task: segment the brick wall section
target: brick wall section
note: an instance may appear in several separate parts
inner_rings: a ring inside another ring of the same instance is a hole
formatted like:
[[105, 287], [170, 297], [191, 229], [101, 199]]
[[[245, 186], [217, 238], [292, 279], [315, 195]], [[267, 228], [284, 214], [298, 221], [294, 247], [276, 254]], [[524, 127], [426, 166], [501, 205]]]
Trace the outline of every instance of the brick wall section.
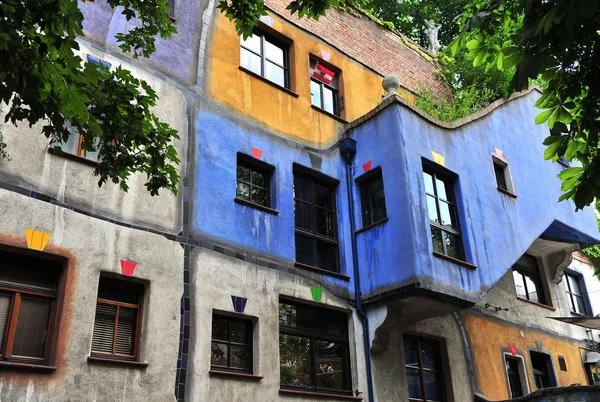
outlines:
[[326, 17], [320, 17], [318, 21], [306, 18], [299, 19], [296, 15], [292, 15], [285, 9], [290, 0], [266, 0], [265, 5], [281, 17], [319, 37], [342, 52], [370, 68], [383, 76], [391, 73], [396, 75], [400, 78], [402, 86], [414, 92], [420, 89], [427, 89], [432, 90], [439, 94], [448, 94], [448, 88], [435, 78], [435, 71], [438, 67], [435, 63], [428, 60], [415, 50], [408, 47], [402, 40], [401, 36], [388, 30], [366, 16], [357, 17], [347, 12], [343, 12], [333, 8], [328, 10]]

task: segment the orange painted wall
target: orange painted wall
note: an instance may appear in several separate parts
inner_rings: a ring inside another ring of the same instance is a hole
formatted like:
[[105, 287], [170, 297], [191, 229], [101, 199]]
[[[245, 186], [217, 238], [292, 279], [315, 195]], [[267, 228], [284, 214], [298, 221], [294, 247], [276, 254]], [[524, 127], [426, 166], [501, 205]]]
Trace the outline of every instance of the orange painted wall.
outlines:
[[[531, 369], [529, 350], [536, 350], [536, 341], [542, 342], [543, 352], [551, 354], [556, 378], [560, 387], [576, 383], [587, 384], [586, 376], [581, 360], [579, 345], [566, 342], [564, 338], [549, 335], [540, 331], [530, 330], [507, 324], [503, 325], [474, 314], [465, 314], [464, 319], [465, 326], [471, 343], [478, 384], [481, 391], [489, 398], [493, 400], [504, 400], [509, 398], [509, 394], [503, 358], [503, 352], [512, 344], [516, 345], [518, 354], [524, 358], [530, 389], [533, 393], [536, 389]], [[568, 372], [560, 371], [558, 361], [558, 354], [565, 357]]]
[[[272, 29], [294, 42], [290, 49], [291, 90], [300, 96], [295, 97], [239, 69], [240, 61], [240, 40], [235, 30], [235, 25], [220, 13], [217, 14], [208, 55], [209, 62], [205, 84], [213, 99], [233, 110], [253, 119], [278, 134], [316, 147], [325, 147], [335, 143], [343, 127], [343, 123], [325, 114], [311, 108], [309, 65], [310, 54], [321, 57], [321, 48], [331, 54], [330, 63], [341, 70], [340, 95], [344, 97], [345, 108], [340, 115], [344, 120], [351, 121], [363, 115], [375, 107], [381, 102], [384, 91], [381, 85], [382, 77], [329, 46], [314, 36], [300, 29], [272, 13], [269, 15], [276, 20]], [[410, 100], [415, 99], [409, 92], [402, 93]]]

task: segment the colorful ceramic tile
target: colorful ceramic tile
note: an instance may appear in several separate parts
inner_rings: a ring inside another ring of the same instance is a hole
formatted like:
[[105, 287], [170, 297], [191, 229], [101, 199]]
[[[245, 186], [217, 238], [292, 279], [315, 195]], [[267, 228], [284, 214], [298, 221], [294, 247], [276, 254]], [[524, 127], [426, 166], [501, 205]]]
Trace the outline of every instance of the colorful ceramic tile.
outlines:
[[440, 165], [443, 166], [445, 165], [445, 157], [433, 151], [431, 151], [434, 161]]
[[247, 298], [240, 297], [231, 295], [234, 311], [239, 313], [243, 313], [247, 302]]
[[310, 289], [313, 300], [317, 302], [320, 302], [322, 297], [322, 293], [323, 289], [318, 287], [312, 287], [311, 285]]
[[120, 260], [121, 270], [122, 274], [125, 275], [129, 276], [133, 276], [137, 263], [132, 261], [122, 260]]
[[329, 62], [331, 58], [331, 54], [326, 51], [320, 48], [321, 52], [322, 59], [328, 62]]
[[272, 17], [268, 16], [261, 16], [259, 20], [268, 26], [271, 27], [273, 27], [275, 21]]
[[372, 165], [372, 160], [369, 160], [369, 161], [363, 164], [362, 166], [363, 170], [365, 173], [369, 171], [371, 169]]
[[504, 159], [503, 152], [502, 150], [496, 147], [494, 147], [495, 154], [498, 158], [503, 159]]
[[253, 157], [260, 160], [262, 156], [263, 151], [260, 149], [253, 147], [251, 147], [251, 150]]
[[40, 251], [44, 250], [51, 236], [49, 233], [34, 230], [27, 228], [26, 231], [27, 244], [28, 248]]

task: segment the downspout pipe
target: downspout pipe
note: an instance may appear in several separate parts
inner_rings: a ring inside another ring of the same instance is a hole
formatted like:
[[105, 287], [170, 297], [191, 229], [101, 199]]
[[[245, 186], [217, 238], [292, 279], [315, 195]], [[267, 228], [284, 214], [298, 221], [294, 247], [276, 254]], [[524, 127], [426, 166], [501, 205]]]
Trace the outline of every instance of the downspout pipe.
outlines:
[[374, 394], [370, 353], [369, 326], [368, 318], [362, 308], [362, 295], [360, 281], [358, 259], [357, 248], [355, 215], [354, 212], [354, 201], [352, 181], [352, 162], [356, 153], [356, 141], [349, 137], [340, 140], [340, 151], [344, 157], [346, 162], [346, 179], [349, 215], [352, 243], [352, 255], [354, 280], [356, 311], [362, 320], [363, 332], [363, 339], [365, 355], [365, 361], [367, 377], [368, 398], [369, 402], [375, 402]]

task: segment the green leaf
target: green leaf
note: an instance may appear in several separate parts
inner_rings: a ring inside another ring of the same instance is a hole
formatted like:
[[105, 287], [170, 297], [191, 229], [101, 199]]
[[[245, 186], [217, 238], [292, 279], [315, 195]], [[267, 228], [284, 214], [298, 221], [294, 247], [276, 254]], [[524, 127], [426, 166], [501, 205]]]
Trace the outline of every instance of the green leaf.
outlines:
[[535, 124], [537, 124], [537, 125], [545, 123], [551, 116], [554, 113], [555, 109], [548, 109], [538, 114], [535, 119]]

